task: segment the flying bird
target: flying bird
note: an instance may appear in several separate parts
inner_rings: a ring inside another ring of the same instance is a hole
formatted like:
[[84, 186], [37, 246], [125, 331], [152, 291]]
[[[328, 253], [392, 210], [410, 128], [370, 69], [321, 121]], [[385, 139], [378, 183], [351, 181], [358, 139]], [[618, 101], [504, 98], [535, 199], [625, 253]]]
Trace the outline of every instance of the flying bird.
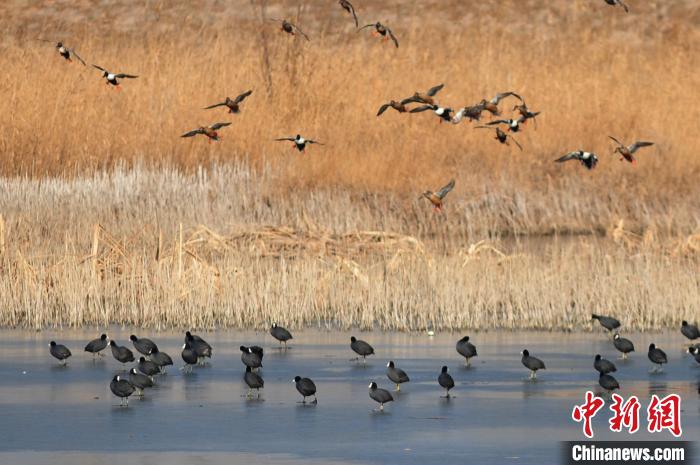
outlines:
[[515, 105], [513, 108], [514, 112], [516, 109], [523, 119], [523, 122], [525, 122], [529, 119], [534, 119], [536, 127], [536, 118], [541, 112], [532, 112], [528, 107], [524, 101], [519, 105]]
[[229, 113], [238, 114], [240, 111], [240, 105], [248, 96], [252, 94], [253, 90], [249, 90], [239, 95], [234, 99], [226, 98], [223, 102], [214, 104], [206, 107], [203, 109], [210, 109], [222, 106], [227, 106]]
[[385, 41], [391, 39], [394, 43], [397, 49], [399, 47], [399, 43], [396, 37], [391, 30], [380, 22], [375, 23], [366, 25], [358, 29], [357, 33], [358, 32], [366, 28], [370, 27], [374, 27], [373, 35], [378, 36], [382, 36]]
[[454, 124], [459, 124], [465, 117], [470, 121], [479, 121], [482, 113], [484, 109], [483, 105], [479, 104], [478, 105], [472, 106], [464, 107], [457, 112], [454, 116], [451, 121]]
[[429, 190], [424, 192], [421, 197], [428, 199], [433, 205], [435, 211], [442, 211], [443, 201], [446, 195], [454, 188], [455, 184], [455, 180], [453, 178], [449, 183], [442, 187], [439, 191], [435, 192], [429, 191]]
[[444, 87], [444, 84], [440, 84], [428, 89], [428, 92], [423, 93], [416, 91], [413, 96], [409, 97], [405, 99], [400, 102], [401, 104], [416, 103], [420, 103], [432, 105], [437, 103], [434, 98], [437, 93]]
[[453, 110], [450, 108], [441, 107], [437, 105], [431, 104], [427, 104], [412, 109], [409, 113], [416, 113], [431, 110], [440, 118], [439, 122], [447, 121], [448, 122], [452, 121], [452, 114]]
[[559, 158], [554, 161], [559, 162], [565, 162], [571, 160], [579, 160], [587, 169], [591, 170], [595, 167], [598, 162], [598, 157], [594, 153], [581, 150], [570, 152]]
[[613, 6], [620, 5], [628, 14], [629, 10], [629, 9], [627, 5], [621, 0], [604, 0], [606, 4]]
[[201, 134], [207, 137], [209, 142], [214, 141], [219, 141], [222, 137], [218, 132], [218, 130], [224, 127], [231, 125], [233, 123], [227, 122], [219, 122], [207, 127], [203, 126], [193, 130], [181, 135], [182, 138], [191, 137]]
[[[518, 132], [520, 129], [520, 124], [524, 124], [528, 118], [524, 116], [521, 116], [516, 119], [503, 119], [491, 121], [485, 124], [489, 125], [506, 124], [508, 127], [508, 131], [513, 132]], [[536, 117], [539, 113], [539, 112], [533, 113]]]
[[[521, 151], [523, 150], [521, 146], [513, 136], [506, 133], [500, 129], [501, 128], [496, 127], [496, 136], [494, 139], [498, 140], [502, 144], [508, 145], [508, 138], [510, 138]], [[491, 127], [487, 126], [476, 126], [475, 128], [493, 129]]]
[[305, 139], [305, 138], [298, 134], [294, 137], [290, 137], [278, 138], [274, 141], [290, 141], [295, 144], [291, 148], [295, 148], [301, 152], [304, 152], [307, 145], [313, 144], [324, 145], [324, 144], [314, 140], [309, 139]]
[[618, 145], [613, 152], [621, 155], [620, 161], [626, 160], [631, 163], [635, 164], [637, 160], [633, 155], [639, 148], [653, 145], [653, 142], [639, 141], [634, 142], [632, 145], [626, 146], [618, 140], [611, 136], [607, 136], [612, 140]]
[[59, 54], [63, 58], [70, 63], [72, 63], [72, 57], [74, 57], [81, 63], [85, 66], [86, 65], [85, 61], [81, 58], [73, 48], [69, 48], [65, 47], [61, 41], [56, 42], [44, 39], [37, 39], [44, 42], [53, 43], [55, 44], [55, 48]]
[[376, 116], [382, 115], [388, 108], [392, 108], [400, 113], [404, 113], [408, 111], [406, 107], [403, 103], [395, 101], [396, 100], [392, 100], [388, 103], [385, 103], [380, 107]]
[[510, 91], [496, 94], [496, 96], [489, 100], [483, 99], [480, 103], [484, 108], [495, 116], [500, 116], [500, 111], [498, 105], [500, 101], [507, 97], [511, 96], [515, 97], [522, 102], [522, 98], [514, 92]]
[[273, 17], [272, 21], [280, 22], [281, 24], [280, 29], [285, 32], [293, 36], [298, 33], [302, 36], [308, 41], [310, 41], [310, 39], [298, 26], [291, 22], [286, 19], [274, 19]]
[[356, 29], [358, 26], [358, 19], [354, 8], [352, 4], [347, 0], [339, 0], [339, 2], [340, 6], [350, 14], [352, 14], [355, 23]]
[[115, 86], [116, 90], [122, 88], [119, 82], [118, 79], [130, 78], [131, 79], [137, 78], [139, 76], [122, 73], [112, 73], [101, 67], [97, 65], [93, 64], [92, 66], [101, 71], [102, 71], [102, 77], [106, 79], [106, 84], [109, 85]]

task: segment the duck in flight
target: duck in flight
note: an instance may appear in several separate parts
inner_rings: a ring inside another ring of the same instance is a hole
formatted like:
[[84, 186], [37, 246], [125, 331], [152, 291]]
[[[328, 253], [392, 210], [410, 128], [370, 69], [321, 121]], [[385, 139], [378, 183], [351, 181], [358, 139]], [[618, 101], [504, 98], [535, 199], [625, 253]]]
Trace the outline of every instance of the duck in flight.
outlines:
[[218, 132], [218, 130], [224, 127], [228, 126], [233, 123], [227, 122], [224, 123], [220, 122], [207, 127], [203, 126], [193, 130], [180, 136], [184, 138], [191, 137], [198, 135], [204, 135], [208, 138], [208, 142], [221, 140], [222, 136]]
[[634, 142], [632, 145], [626, 146], [617, 139], [611, 136], [607, 136], [617, 144], [617, 146], [613, 152], [618, 153], [621, 155], [620, 161], [626, 160], [631, 163], [636, 164], [637, 161], [634, 155], [639, 148], [653, 145], [653, 142], [639, 141]]
[[203, 109], [210, 109], [222, 106], [227, 106], [229, 113], [238, 114], [240, 111], [240, 105], [246, 97], [252, 94], [253, 90], [249, 90], [239, 95], [234, 99], [231, 99], [227, 96], [224, 102], [214, 104], [206, 107]]
[[41, 41], [55, 44], [55, 48], [59, 55], [63, 58], [70, 63], [72, 63], [72, 58], [75, 58], [81, 63], [85, 66], [86, 65], [85, 61], [81, 58], [73, 48], [69, 48], [65, 47], [61, 41], [56, 42], [44, 39], [38, 39]]
[[416, 113], [431, 110], [440, 118], [439, 122], [441, 123], [444, 121], [450, 122], [452, 119], [452, 114], [453, 110], [450, 108], [442, 107], [437, 105], [431, 104], [427, 104], [412, 109], [409, 113]]
[[133, 79], [139, 76], [122, 73], [112, 73], [101, 67], [97, 65], [93, 64], [92, 66], [101, 71], [102, 71], [102, 77], [106, 79], [106, 84], [114, 86], [116, 89], [120, 89], [121, 86], [118, 80], [126, 78]]
[[500, 116], [500, 111], [498, 107], [501, 100], [508, 97], [512, 96], [516, 98], [522, 102], [523, 100], [517, 93], [510, 91], [496, 94], [496, 96], [489, 100], [483, 99], [480, 103], [486, 111], [489, 111], [492, 115], [496, 116]]
[[571, 160], [577, 160], [581, 162], [587, 169], [591, 170], [595, 167], [598, 162], [598, 157], [594, 153], [581, 150], [576, 151], [572, 151], [557, 159], [554, 161], [560, 163], [565, 162]]
[[274, 19], [273, 17], [272, 21], [281, 22], [280, 30], [290, 35], [295, 36], [297, 32], [302, 36], [308, 41], [310, 41], [310, 39], [297, 25], [286, 19]]
[[482, 113], [484, 109], [483, 105], [479, 104], [477, 105], [464, 107], [457, 112], [454, 116], [451, 121], [454, 124], [459, 124], [465, 117], [470, 121], [479, 121]]
[[391, 30], [380, 22], [375, 22], [377, 23], [369, 24], [359, 28], [357, 32], [370, 27], [374, 27], [373, 35], [383, 37], [385, 41], [391, 39], [394, 43], [396, 48], [399, 48], [399, 43], [396, 37]]
[[431, 105], [438, 104], [434, 98], [437, 93], [444, 87], [444, 84], [440, 84], [428, 89], [428, 92], [423, 93], [416, 91], [413, 96], [403, 99], [400, 103], [404, 105], [410, 103], [419, 103]]
[[376, 116], [382, 115], [388, 108], [392, 108], [400, 113], [404, 113], [408, 111], [406, 107], [403, 103], [395, 101], [396, 100], [392, 100], [388, 103], [385, 103], [380, 107]]
[[[523, 150], [522, 147], [513, 136], [506, 133], [500, 129], [501, 128], [496, 127], [496, 135], [495, 139], [499, 141], [501, 144], [508, 145], [508, 139], [510, 138], [521, 151]], [[476, 126], [475, 128], [493, 129], [491, 127], [487, 126]]]
[[[524, 116], [521, 116], [516, 119], [504, 119], [491, 121], [485, 124], [490, 125], [505, 124], [508, 126], [508, 131], [513, 132], [518, 132], [520, 129], [520, 124], [525, 123], [528, 118]], [[535, 117], [539, 112], [534, 113]], [[534, 116], [531, 117], [534, 118]]]
[[455, 184], [455, 180], [453, 178], [449, 183], [444, 186], [437, 192], [433, 192], [429, 190], [424, 192], [421, 197], [429, 200], [434, 207], [434, 211], [438, 212], [442, 210], [443, 205], [443, 201], [447, 194], [454, 188]]
[[295, 144], [291, 147], [297, 149], [298, 151], [303, 152], [305, 151], [306, 145], [314, 144], [325, 145], [317, 141], [309, 139], [305, 139], [305, 138], [298, 134], [294, 137], [290, 137], [278, 138], [274, 141], [290, 141]]

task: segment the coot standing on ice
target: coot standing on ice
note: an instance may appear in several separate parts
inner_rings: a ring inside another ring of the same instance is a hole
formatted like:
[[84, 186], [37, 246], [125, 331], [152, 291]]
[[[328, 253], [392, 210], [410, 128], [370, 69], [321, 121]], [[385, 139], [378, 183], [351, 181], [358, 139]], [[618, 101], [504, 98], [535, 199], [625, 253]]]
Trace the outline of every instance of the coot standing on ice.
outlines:
[[55, 341], [51, 341], [49, 345], [49, 351], [52, 356], [60, 361], [62, 365], [66, 365], [68, 358], [72, 355], [70, 350], [66, 346], [61, 344], [57, 344]]
[[136, 368], [132, 368], [129, 373], [129, 380], [133, 386], [137, 388], [139, 397], [144, 397], [144, 390], [154, 386], [152, 379], [148, 376], [144, 374], [137, 371]]
[[130, 338], [136, 350], [143, 355], [148, 356], [155, 348], [157, 351], [157, 346], [152, 340], [145, 338], [139, 338], [132, 334]]
[[470, 340], [469, 336], [465, 336], [457, 342], [456, 347], [457, 352], [465, 358], [465, 364], [468, 368], [471, 364], [471, 358], [478, 356], [476, 347], [468, 341]]
[[[366, 357], [370, 355], [374, 354], [374, 350], [372, 346], [365, 341], [356, 339], [353, 335], [351, 338], [351, 349], [360, 356], [362, 357], [363, 363], [366, 363]], [[358, 357], [356, 360], [360, 359]]]
[[161, 373], [166, 373], [165, 367], [168, 366], [173, 365], [173, 361], [171, 357], [167, 353], [159, 351], [157, 347], [150, 353], [150, 360], [154, 363], [159, 367]]
[[127, 347], [117, 345], [117, 344], [114, 340], [110, 340], [109, 344], [110, 346], [113, 357], [118, 361], [123, 364], [135, 361], [133, 354]]
[[693, 325], [684, 320], [682, 321], [681, 332], [685, 337], [692, 341], [700, 337], [700, 331], [697, 325]]
[[195, 352], [188, 341], [183, 345], [183, 349], [181, 353], [181, 356], [186, 365], [179, 369], [185, 373], [192, 373], [193, 367], [195, 365], [198, 363], [198, 357], [196, 352]]
[[108, 343], [106, 334], [102, 334], [100, 337], [92, 340], [86, 345], [84, 351], [88, 352], [93, 354], [93, 359], [95, 355], [103, 356], [104, 355], [100, 352], [107, 347]]
[[607, 374], [613, 372], [617, 372], [616, 367], [613, 363], [606, 359], [603, 359], [601, 355], [597, 354], [594, 360], [594, 368], [601, 374]]
[[540, 369], [546, 369], [545, 365], [543, 361], [537, 358], [530, 355], [528, 350], [523, 350], [521, 360], [522, 364], [530, 370], [530, 374], [529, 378], [532, 380], [536, 379], [536, 371]]
[[378, 387], [375, 382], [371, 382], [369, 386], [369, 397], [373, 400], [380, 404], [379, 410], [382, 411], [384, 410], [384, 404], [390, 402], [394, 400], [390, 392], [384, 389]]
[[605, 316], [594, 314], [592, 314], [592, 319], [599, 321], [600, 325], [607, 329], [610, 333], [621, 326], [619, 320], [609, 316]]
[[270, 330], [271, 336], [280, 342], [280, 348], [283, 342], [284, 344], [284, 348], [287, 349], [287, 341], [293, 339], [292, 335], [286, 328], [279, 326], [274, 322]]
[[293, 380], [295, 384], [297, 391], [304, 397], [301, 403], [306, 404], [306, 397], [313, 396], [314, 400], [311, 402], [315, 404], [317, 403], [316, 390], [316, 385], [311, 379], [307, 378], [303, 378], [297, 375]]
[[262, 358], [259, 351], [252, 347], [240, 346], [241, 356], [241, 360], [245, 366], [255, 369], [262, 367]]
[[662, 365], [668, 362], [667, 356], [665, 352], [657, 347], [653, 343], [649, 345], [648, 356], [649, 359], [654, 365], [652, 369], [653, 372], [658, 372], [662, 370]]
[[136, 389], [134, 385], [129, 381], [123, 378], [118, 375], [115, 375], [110, 384], [110, 389], [114, 395], [120, 398], [120, 406], [124, 406], [128, 407], [128, 397], [133, 394]]
[[627, 359], [629, 353], [634, 352], [634, 346], [632, 342], [628, 339], [622, 337], [616, 332], [613, 339], [613, 343], [616, 349], [622, 353], [622, 360]]
[[440, 374], [438, 377], [438, 382], [440, 386], [446, 390], [446, 394], [444, 397], [449, 399], [450, 397], [449, 391], [455, 386], [454, 381], [452, 377], [448, 372], [448, 366], [443, 366]]
[[260, 391], [264, 386], [264, 381], [262, 377], [258, 374], [252, 371], [251, 367], [246, 366], [246, 370], [244, 376], [244, 380], [248, 388], [246, 396], [249, 399], [252, 395], [252, 390], [256, 388], [257, 394], [257, 398], [260, 398]]
[[405, 371], [401, 369], [396, 367], [393, 361], [388, 361], [386, 373], [388, 378], [396, 385], [396, 390], [400, 392], [400, 384], [411, 381]]
[[620, 386], [617, 380], [611, 375], [605, 374], [601, 372], [599, 378], [599, 385], [605, 389], [609, 394], [616, 389], [620, 389]]

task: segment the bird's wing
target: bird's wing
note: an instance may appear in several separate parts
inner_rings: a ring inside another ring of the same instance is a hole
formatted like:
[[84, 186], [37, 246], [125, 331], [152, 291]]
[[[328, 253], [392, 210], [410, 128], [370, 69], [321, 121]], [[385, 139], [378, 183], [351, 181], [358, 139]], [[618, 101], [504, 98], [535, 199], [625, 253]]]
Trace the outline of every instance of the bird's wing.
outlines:
[[294, 142], [295, 140], [295, 138], [293, 137], [285, 137], [283, 138], [278, 138], [274, 140], [277, 141], [290, 141]]
[[423, 112], [429, 110], [433, 110], [435, 106], [431, 105], [423, 105], [410, 110], [410, 113], [414, 113]]
[[308, 41], [310, 41], [310, 39], [298, 26], [294, 25], [293, 24], [294, 29], [298, 32]]
[[214, 104], [203, 108], [204, 109], [210, 109], [215, 108], [221, 106], [225, 106], [226, 104], [225, 102], [221, 102], [221, 103]]
[[85, 66], [86, 66], [86, 62], [81, 58], [75, 50], [76, 49], [68, 49], [73, 55], [74, 56]]
[[561, 157], [555, 160], [557, 162], [565, 162], [574, 159], [580, 159], [580, 154], [578, 151], [574, 151], [568, 153]]
[[314, 140], [307, 139], [306, 142], [306, 143], [310, 144], [325, 145], [325, 144], [319, 142]]
[[521, 145], [520, 145], [516, 139], [511, 136], [508, 137], [516, 144], [516, 145], [521, 151], [523, 150]]
[[232, 124], [231, 122], [218, 122], [210, 126], [210, 129], [215, 130], [228, 126]]
[[245, 91], [247, 92], [242, 93], [235, 98], [234, 103], [238, 104], [239, 103], [240, 103], [246, 98], [250, 95], [251, 95], [253, 91], [251, 90]]
[[108, 72], [107, 70], [97, 65], [93, 64], [92, 66], [95, 68], [104, 72]]
[[506, 120], [495, 120], [487, 123], [485, 124], [488, 125], [506, 124], [510, 125], [510, 121]]
[[375, 23], [371, 23], [373, 24], [369, 24], [361, 27], [357, 29], [357, 33], [358, 32], [366, 28], [370, 27], [374, 27], [375, 25]]
[[122, 79], [125, 78], [138, 78], [138, 76], [137, 75], [133, 75], [122, 73], [118, 73], [120, 74], [115, 74], [115, 77], [118, 78]]
[[611, 139], [621, 147], [624, 147], [624, 144], [623, 144], [618, 140], [614, 137], [612, 136], [607, 136]]
[[618, 4], [622, 6], [624, 9], [627, 14], [629, 11], [629, 9], [627, 5], [621, 0], [617, 0]]
[[641, 147], [649, 146], [653, 145], [653, 142], [641, 141], [637, 141], [629, 147], [627, 148], [633, 153], [635, 152]]
[[454, 188], [455, 184], [455, 180], [453, 178], [449, 183], [440, 189], [436, 194], [440, 199], [442, 199]]
[[380, 107], [376, 116], [379, 116], [385, 112], [391, 105], [387, 103], [388, 104], [384, 104]]
[[431, 88], [427, 91], [427, 95], [432, 97], [434, 96], [444, 87], [444, 83], [442, 84], [440, 84]]
[[357, 29], [359, 22], [358, 24], [358, 19], [353, 5], [348, 1], [345, 2], [345, 3], [350, 9], [350, 11], [354, 19], [356, 27]]
[[517, 98], [522, 102], [522, 98], [517, 94], [514, 92], [510, 91], [508, 92], [499, 93], [492, 99], [492, 103], [496, 104], [496, 105], [503, 99], [509, 96], [513, 96]]
[[202, 134], [204, 132], [199, 128], [194, 130], [192, 130], [180, 136], [183, 137], [192, 137], [198, 134]]
[[412, 96], [402, 100], [400, 103], [403, 105], [410, 103], [423, 103], [423, 100], [415, 96]]
[[457, 112], [451, 120], [452, 123], [455, 124], [459, 124], [462, 120], [464, 116], [465, 112], [465, 109], [463, 108]]
[[36, 40], [44, 42], [56, 44], [56, 41], [40, 38], [37, 38]]
[[394, 43], [397, 49], [398, 47], [399, 49], [399, 43], [396, 37], [390, 29], [386, 28], [387, 31], [391, 39]]
[[479, 128], [490, 129], [494, 129], [488, 126], [476, 126], [474, 127], [475, 129]]

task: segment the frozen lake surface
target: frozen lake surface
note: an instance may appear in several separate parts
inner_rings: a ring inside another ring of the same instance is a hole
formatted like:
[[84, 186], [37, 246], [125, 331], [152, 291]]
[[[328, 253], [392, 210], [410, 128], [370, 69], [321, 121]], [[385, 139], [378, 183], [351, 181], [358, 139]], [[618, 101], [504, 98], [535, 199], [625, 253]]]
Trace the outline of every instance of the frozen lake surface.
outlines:
[[[41, 333], [5, 330], [0, 332], [0, 462], [5, 465], [160, 464], [272, 464], [399, 463], [558, 464], [560, 440], [582, 440], [581, 427], [570, 419], [573, 405], [582, 402], [585, 390], [599, 390], [592, 360], [596, 352], [617, 363], [622, 396], [639, 395], [644, 410], [651, 394], [679, 393], [683, 399], [683, 439], [690, 440], [700, 437], [700, 366], [681, 350], [685, 341], [679, 333], [625, 335], [634, 341], [637, 350], [628, 361], [620, 361], [611, 341], [602, 331], [591, 334], [492, 332], [469, 334], [479, 353], [468, 370], [454, 345], [463, 334], [439, 334], [433, 337], [422, 334], [351, 333], [375, 346], [376, 353], [365, 366], [350, 361], [349, 332], [298, 331], [288, 350], [282, 352], [269, 334], [234, 331], [198, 333], [215, 347], [210, 366], [197, 368], [188, 376], [172, 366], [143, 400], [132, 398], [127, 409], [109, 391], [109, 380], [122, 369], [107, 348], [105, 357], [94, 362], [82, 347], [102, 331], [45, 331]], [[261, 344], [266, 350], [261, 373], [266, 382], [261, 401], [246, 399], [239, 345]], [[382, 413], [373, 411], [377, 405], [368, 398], [368, 385], [373, 379], [382, 387], [394, 390], [385, 373], [387, 360], [392, 360], [412, 378]], [[129, 334], [151, 338], [181, 366], [182, 333], [116, 329], [106, 331], [117, 343], [130, 347]], [[594, 420], [596, 439], [674, 439], [669, 433], [610, 434], [606, 425], [611, 413], [606, 408]], [[303, 405], [291, 379], [297, 375], [313, 378], [318, 388], [318, 405]], [[548, 365], [535, 382], [527, 380], [528, 372], [520, 363], [520, 351], [526, 348]], [[669, 362], [662, 373], [650, 374], [646, 351], [650, 341], [667, 351]], [[453, 399], [445, 400], [436, 380], [442, 365], [447, 365], [456, 383]], [[69, 347], [73, 353], [66, 368], [49, 356], [47, 344], [52, 339]]]

